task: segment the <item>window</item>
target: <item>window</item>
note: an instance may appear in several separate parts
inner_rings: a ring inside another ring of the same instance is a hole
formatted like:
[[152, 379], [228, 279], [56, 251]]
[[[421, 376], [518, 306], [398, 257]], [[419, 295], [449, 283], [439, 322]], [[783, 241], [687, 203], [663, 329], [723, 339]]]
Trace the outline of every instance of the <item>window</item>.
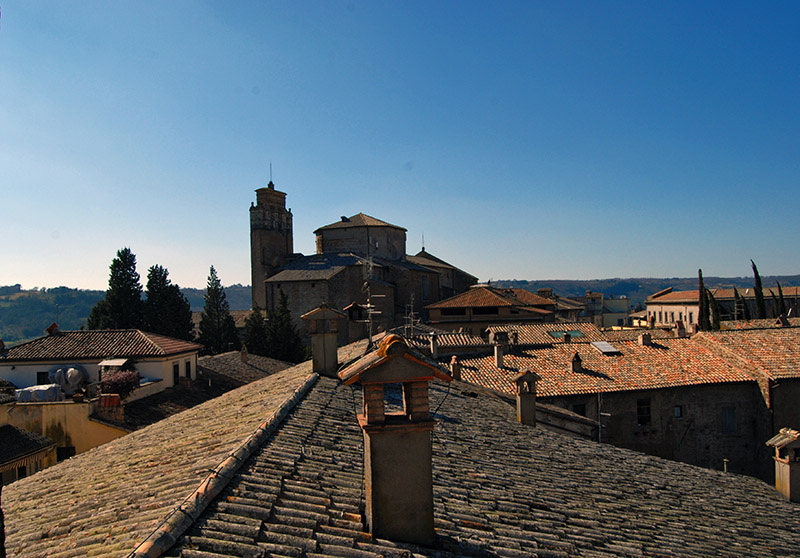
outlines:
[[191, 363], [190, 361], [186, 361], [185, 364], [185, 374], [186, 378], [191, 378]]
[[461, 316], [466, 315], [466, 308], [441, 308], [441, 316]]
[[36, 373], [37, 377], [37, 385], [46, 385], [51, 383], [49, 380], [49, 376], [48, 372], [38, 372]]
[[662, 323], [662, 311], [659, 311], [658, 314], [658, 322], [661, 323]]
[[64, 447], [57, 447], [56, 449], [57, 457], [57, 461], [60, 462], [73, 456], [76, 454], [75, 447], [73, 446], [68, 446]]
[[651, 422], [651, 412], [650, 399], [638, 399], [637, 402], [637, 425], [642, 426], [649, 425]]
[[722, 434], [736, 434], [736, 418], [735, 407], [724, 407], [721, 409], [722, 429]]
[[498, 314], [498, 307], [476, 307], [472, 309], [474, 315], [494, 315]]
[[670, 322], [673, 323], [674, 323], [675, 319], [674, 316], [674, 312], [670, 312]]
[[683, 416], [683, 410], [682, 405], [675, 405], [674, 407], [673, 414], [674, 418], [682, 418]]
[[573, 404], [572, 407], [572, 412], [573, 412], [579, 415], [586, 416], [586, 405], [585, 403], [581, 403], [579, 404]]
[[689, 324], [695, 323], [693, 321], [693, 312], [689, 312], [688, 314], [689, 318]]
[[683, 313], [681, 312], [679, 312], [679, 321], [683, 321]]
[[179, 364], [177, 363], [173, 363], [173, 382], [174, 386], [179, 384], [180, 375]]

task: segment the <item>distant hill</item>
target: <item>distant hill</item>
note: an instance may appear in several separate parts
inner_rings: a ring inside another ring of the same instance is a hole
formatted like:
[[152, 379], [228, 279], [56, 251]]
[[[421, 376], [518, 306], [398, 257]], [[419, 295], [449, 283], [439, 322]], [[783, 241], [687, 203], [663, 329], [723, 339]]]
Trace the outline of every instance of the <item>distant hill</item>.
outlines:
[[[584, 296], [587, 290], [612, 295], [616, 298], [625, 297], [631, 299], [631, 308], [644, 301], [646, 297], [671, 286], [677, 291], [698, 289], [698, 277], [691, 278], [622, 278], [587, 280], [506, 280], [492, 281], [492, 285], [504, 288], [521, 288], [534, 292], [541, 288], [552, 288], [556, 294], [566, 297]], [[708, 276], [704, 276], [704, 283], [707, 288], [734, 288], [741, 289], [753, 287], [753, 276], [728, 278]], [[800, 274], [789, 276], [762, 276], [763, 287], [774, 287], [777, 280], [783, 286], [800, 286]]]
[[[105, 296], [105, 291], [72, 289], [67, 287], [59, 287], [47, 289], [24, 290], [18, 285], [0, 286], [0, 337], [6, 345], [16, 344], [42, 336], [45, 329], [52, 323], [56, 321], [63, 330], [75, 330], [85, 327], [90, 311], [97, 302]], [[249, 310], [251, 306], [251, 287], [237, 284], [224, 288], [231, 310]], [[193, 311], [202, 311], [204, 304], [204, 289], [187, 288], [182, 290], [189, 301]]]
[[[105, 295], [105, 291], [72, 289], [67, 287], [35, 290], [24, 290], [18, 285], [0, 286], [0, 337], [7, 345], [20, 343], [43, 335], [44, 329], [54, 322], [58, 322], [62, 329], [73, 330], [84, 326], [92, 307]], [[697, 277], [687, 278], [624, 278], [585, 280], [500, 280], [491, 282], [493, 286], [521, 288], [534, 292], [540, 288], [552, 288], [556, 294], [566, 297], [582, 296], [589, 290], [619, 297], [628, 297], [631, 301], [631, 308], [644, 301], [647, 296], [669, 287], [679, 290], [697, 290]], [[239, 284], [224, 287], [231, 310], [251, 310], [251, 287]], [[710, 288], [736, 287], [742, 289], [753, 286], [753, 277], [704, 277], [705, 285]], [[181, 288], [193, 311], [203, 311], [205, 289]], [[773, 287], [778, 280], [782, 286], [800, 286], [800, 275], [786, 276], [762, 276], [764, 287]]]

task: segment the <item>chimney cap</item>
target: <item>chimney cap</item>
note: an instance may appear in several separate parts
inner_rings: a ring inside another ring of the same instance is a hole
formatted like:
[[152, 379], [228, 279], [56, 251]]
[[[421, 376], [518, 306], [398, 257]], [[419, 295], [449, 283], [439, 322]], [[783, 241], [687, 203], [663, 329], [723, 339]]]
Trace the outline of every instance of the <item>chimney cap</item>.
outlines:
[[[442, 371], [437, 367], [429, 364], [413, 354], [404, 338], [395, 334], [384, 336], [377, 350], [364, 356], [339, 373], [339, 377], [345, 385], [350, 385], [359, 380], [363, 384], [407, 383], [411, 382], [430, 381], [436, 378], [446, 381], [452, 381], [452, 377]], [[390, 367], [384, 365], [396, 359], [402, 359], [405, 365]]]

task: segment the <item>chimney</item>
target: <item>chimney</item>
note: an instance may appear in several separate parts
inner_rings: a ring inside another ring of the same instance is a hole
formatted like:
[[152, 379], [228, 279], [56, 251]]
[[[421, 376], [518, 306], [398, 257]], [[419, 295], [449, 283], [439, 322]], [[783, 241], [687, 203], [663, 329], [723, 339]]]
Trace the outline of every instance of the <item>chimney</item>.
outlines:
[[242, 346], [240, 352], [240, 356], [241, 362], [246, 363], [248, 362], [249, 355], [245, 344], [242, 344]]
[[[364, 438], [364, 479], [366, 508], [365, 512], [368, 531], [374, 537], [425, 545], [430, 545], [434, 540], [431, 433], [436, 423], [430, 417], [428, 394], [429, 382], [435, 378], [452, 381], [450, 376], [411, 355], [404, 339], [397, 335], [388, 335], [381, 342], [377, 351], [365, 356], [338, 374], [344, 385], [361, 382], [363, 397], [363, 412], [357, 416]], [[399, 413], [387, 413], [384, 401], [386, 384], [399, 384], [403, 387], [403, 411]]]
[[496, 368], [503, 368], [504, 364], [504, 356], [509, 340], [509, 336], [507, 331], [495, 331], [490, 334], [490, 340], [494, 345], [494, 360]]
[[679, 320], [675, 322], [674, 335], [677, 338], [685, 338], [687, 332], [683, 321]]
[[642, 333], [638, 335], [638, 341], [639, 345], [644, 346], [652, 346], [652, 341], [651, 334], [649, 333]]
[[346, 315], [324, 304], [319, 307], [301, 316], [302, 321], [307, 322], [312, 341], [312, 370], [318, 374], [330, 377], [337, 377], [338, 363], [338, 320]]
[[500, 368], [504, 368], [504, 349], [503, 345], [499, 344], [494, 344], [494, 361], [495, 367]]
[[53, 322], [45, 331], [49, 336], [53, 336], [59, 333], [59, 327], [57, 323]]
[[540, 377], [529, 369], [527, 369], [517, 375], [514, 379], [516, 386], [517, 420], [524, 425], [536, 426], [536, 384]]
[[788, 327], [791, 325], [786, 315], [782, 314], [777, 318], [776, 322], [776, 326], [777, 325], [780, 327]]
[[455, 380], [461, 380], [461, 376], [462, 366], [458, 360], [457, 356], [453, 355], [451, 359], [450, 365], [452, 378]]
[[766, 442], [767, 446], [774, 448], [775, 476], [775, 488], [791, 502], [800, 502], [800, 431], [782, 427], [778, 434]]
[[571, 342], [571, 334], [567, 332], [564, 332], [563, 337], [563, 343], [568, 344]]
[[569, 367], [569, 371], [575, 373], [582, 371], [582, 360], [578, 352], [575, 352], [572, 357], [570, 361]]
[[430, 333], [430, 345], [431, 355], [434, 360], [438, 359], [438, 337], [436, 333]]

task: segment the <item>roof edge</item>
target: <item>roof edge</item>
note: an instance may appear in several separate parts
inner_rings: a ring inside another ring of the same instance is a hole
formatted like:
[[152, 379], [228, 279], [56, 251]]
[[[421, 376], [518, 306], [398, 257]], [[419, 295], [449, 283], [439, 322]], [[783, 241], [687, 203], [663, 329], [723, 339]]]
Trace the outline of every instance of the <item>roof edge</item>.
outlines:
[[206, 508], [221, 492], [228, 484], [233, 476], [250, 456], [257, 450], [278, 427], [289, 413], [305, 396], [320, 376], [313, 372], [306, 379], [281, 406], [259, 425], [249, 437], [205, 478], [195, 490], [176, 508], [171, 512], [154, 531], [129, 554], [127, 558], [158, 558], [171, 548], [199, 517]]

